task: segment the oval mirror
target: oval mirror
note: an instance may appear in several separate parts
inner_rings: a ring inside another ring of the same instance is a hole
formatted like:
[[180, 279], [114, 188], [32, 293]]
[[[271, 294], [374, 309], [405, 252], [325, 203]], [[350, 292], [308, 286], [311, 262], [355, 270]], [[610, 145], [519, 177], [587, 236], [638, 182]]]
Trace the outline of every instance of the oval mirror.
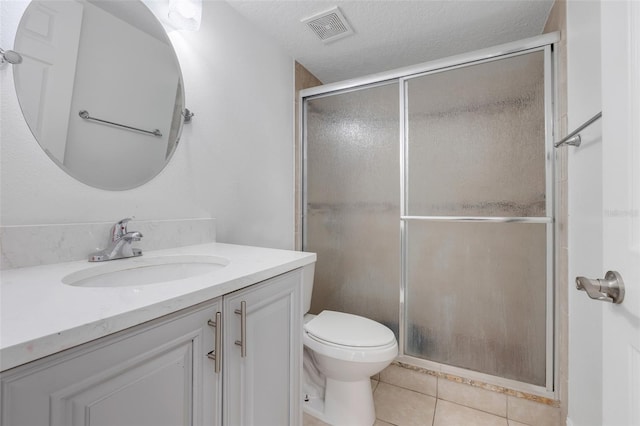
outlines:
[[86, 0], [68, 1], [34, 0], [28, 6], [19, 24], [15, 40], [15, 50], [23, 55], [23, 63], [13, 67], [16, 91], [25, 120], [40, 145], [53, 161], [69, 174], [88, 185], [109, 190], [122, 190], [134, 188], [150, 180], [164, 168], [177, 146], [183, 123], [184, 94], [182, 75], [175, 51], [163, 27], [150, 10], [141, 1]]

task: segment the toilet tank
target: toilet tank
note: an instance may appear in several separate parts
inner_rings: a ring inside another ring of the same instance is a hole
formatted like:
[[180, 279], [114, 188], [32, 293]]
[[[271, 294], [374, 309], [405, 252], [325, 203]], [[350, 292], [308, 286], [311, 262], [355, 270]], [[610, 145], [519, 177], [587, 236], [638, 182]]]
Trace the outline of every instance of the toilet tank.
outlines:
[[302, 285], [303, 307], [303, 314], [308, 313], [310, 309], [311, 299], [313, 290], [314, 276], [315, 266], [315, 262], [303, 267], [303, 281]]

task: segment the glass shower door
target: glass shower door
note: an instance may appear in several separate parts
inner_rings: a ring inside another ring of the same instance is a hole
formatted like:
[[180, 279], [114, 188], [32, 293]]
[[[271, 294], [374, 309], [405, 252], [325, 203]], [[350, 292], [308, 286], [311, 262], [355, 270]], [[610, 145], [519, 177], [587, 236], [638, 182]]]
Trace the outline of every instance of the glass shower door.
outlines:
[[404, 79], [405, 119], [405, 196], [402, 219], [404, 224], [405, 321], [404, 354], [410, 356], [544, 387], [548, 378], [548, 327], [550, 319], [547, 310], [551, 271], [552, 212], [550, 163], [547, 159], [545, 100], [545, 49], [529, 53], [430, 73]]
[[405, 75], [382, 76], [378, 83], [332, 87], [304, 96], [303, 123], [304, 139], [302, 249], [318, 253], [311, 311], [334, 310], [365, 316], [389, 326], [400, 340], [400, 362], [520, 390], [549, 393], [554, 391], [553, 302], [554, 238], [552, 61], [551, 46], [545, 43], [512, 54], [474, 55], [455, 64], [447, 60], [407, 71]]
[[316, 313], [326, 309], [362, 315], [385, 324], [398, 335], [400, 276], [400, 202], [399, 95], [399, 83], [395, 82], [305, 100], [305, 173], [303, 233], [303, 250], [318, 253], [311, 312]]

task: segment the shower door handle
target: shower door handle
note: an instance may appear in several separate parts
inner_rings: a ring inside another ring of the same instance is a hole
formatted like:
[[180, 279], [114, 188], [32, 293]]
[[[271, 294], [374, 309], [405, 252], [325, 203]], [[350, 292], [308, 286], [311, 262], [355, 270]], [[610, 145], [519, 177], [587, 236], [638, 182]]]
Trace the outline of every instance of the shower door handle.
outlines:
[[608, 271], [603, 279], [591, 279], [584, 277], [576, 277], [576, 289], [586, 291], [589, 297], [596, 300], [608, 301], [618, 305], [624, 301], [625, 289], [622, 278], [618, 272], [614, 271]]

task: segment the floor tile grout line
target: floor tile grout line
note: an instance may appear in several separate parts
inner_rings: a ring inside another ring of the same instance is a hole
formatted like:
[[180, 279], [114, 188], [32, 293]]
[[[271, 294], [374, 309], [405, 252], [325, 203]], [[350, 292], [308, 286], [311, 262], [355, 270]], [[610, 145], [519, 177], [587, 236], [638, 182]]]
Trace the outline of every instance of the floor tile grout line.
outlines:
[[[517, 420], [511, 419], [510, 419], [506, 416], [503, 416], [477, 408], [473, 407], [457, 402], [453, 401], [443, 398], [437, 398], [437, 401], [442, 401], [462, 407], [480, 412], [486, 414], [496, 417], [498, 417], [507, 420], [512, 420], [516, 421]], [[529, 426], [531, 425], [526, 425]]]
[[494, 412], [487, 411], [481, 408], [474, 407], [449, 399], [441, 397], [439, 397], [436, 399], [445, 401], [468, 408], [470, 408], [484, 413], [503, 418], [508, 419], [508, 413], [505, 409], [505, 415], [503, 416]]
[[435, 424], [436, 411], [438, 406], [438, 399], [436, 396], [436, 400], [434, 406], [433, 415], [431, 423], [431, 426], [434, 426]]

